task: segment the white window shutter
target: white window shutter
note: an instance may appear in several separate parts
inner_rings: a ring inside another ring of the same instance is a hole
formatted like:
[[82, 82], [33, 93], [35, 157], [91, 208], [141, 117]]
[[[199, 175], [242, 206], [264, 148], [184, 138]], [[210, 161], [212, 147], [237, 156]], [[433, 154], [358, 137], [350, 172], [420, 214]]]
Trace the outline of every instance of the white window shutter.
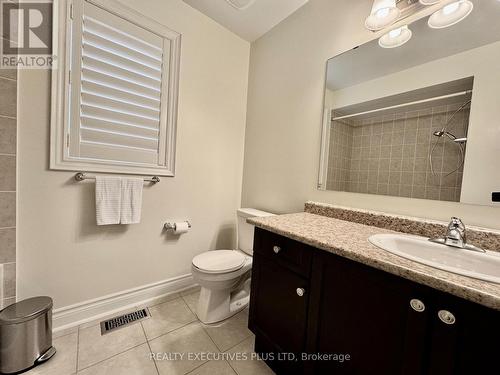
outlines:
[[68, 157], [92, 163], [106, 163], [153, 167], [165, 165], [167, 141], [166, 126], [168, 117], [170, 41], [158, 35], [100, 7], [83, 0], [74, 1], [71, 52], [71, 91], [68, 136]]

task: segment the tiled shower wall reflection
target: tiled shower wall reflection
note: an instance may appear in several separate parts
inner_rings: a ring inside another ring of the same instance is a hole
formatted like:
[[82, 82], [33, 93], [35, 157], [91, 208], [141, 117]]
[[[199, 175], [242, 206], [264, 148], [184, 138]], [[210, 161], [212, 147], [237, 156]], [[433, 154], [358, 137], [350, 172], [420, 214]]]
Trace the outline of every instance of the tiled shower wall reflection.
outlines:
[[[463, 174], [462, 158], [457, 144], [444, 137], [438, 138], [432, 135], [434, 131], [442, 129], [446, 122], [460, 106], [460, 103], [446, 106], [433, 107], [417, 111], [400, 113], [356, 121], [351, 119], [347, 120], [333, 121], [331, 125], [327, 186], [327, 190], [334, 190], [417, 198], [450, 201], [459, 201]], [[468, 105], [455, 115], [447, 129], [458, 138], [467, 136], [470, 109]], [[430, 172], [429, 153], [434, 144], [433, 161], [434, 174]]]
[[16, 125], [17, 103], [16, 99], [17, 95], [17, 75], [15, 70], [0, 69], [0, 267], [3, 267], [3, 281], [1, 278], [3, 293], [3, 297], [0, 301], [0, 307], [4, 307], [15, 302], [16, 284], [16, 192]]

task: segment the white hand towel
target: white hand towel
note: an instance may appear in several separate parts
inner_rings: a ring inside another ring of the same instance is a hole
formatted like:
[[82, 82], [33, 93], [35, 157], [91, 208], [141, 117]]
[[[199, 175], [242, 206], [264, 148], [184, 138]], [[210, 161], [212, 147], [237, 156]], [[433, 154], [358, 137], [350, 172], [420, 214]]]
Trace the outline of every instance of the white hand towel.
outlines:
[[96, 198], [96, 213], [97, 225], [120, 224], [121, 199], [122, 195], [121, 186], [121, 179], [118, 177], [110, 177], [96, 176], [95, 194]]
[[121, 190], [122, 194], [121, 199], [121, 205], [120, 224], [134, 224], [139, 223], [141, 219], [142, 196], [144, 180], [141, 178], [122, 178], [121, 185]]

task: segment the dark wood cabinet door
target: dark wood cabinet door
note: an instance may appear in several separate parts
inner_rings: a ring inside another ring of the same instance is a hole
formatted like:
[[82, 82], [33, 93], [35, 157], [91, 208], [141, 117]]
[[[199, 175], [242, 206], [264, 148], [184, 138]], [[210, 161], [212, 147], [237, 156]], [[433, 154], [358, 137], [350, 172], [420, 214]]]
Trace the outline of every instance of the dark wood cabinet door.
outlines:
[[[309, 285], [307, 280], [263, 256], [255, 255], [253, 263], [249, 324], [254, 333], [265, 336], [269, 341], [273, 343], [277, 350], [284, 352], [300, 352], [304, 348], [306, 328]], [[306, 292], [301, 297], [297, 293], [299, 287]]]
[[[358, 374], [362, 375], [377, 374], [422, 374], [423, 349], [421, 345], [425, 339], [426, 311], [418, 312], [412, 309], [409, 305], [411, 298], [425, 298], [413, 285], [398, 277], [331, 254], [320, 254], [314, 258], [311, 286], [312, 290], [309, 325], [310, 339], [307, 346], [308, 352], [343, 355], [345, 360], [328, 360], [309, 362], [306, 365], [310, 373], [319, 374]], [[351, 358], [345, 361], [347, 354]]]
[[[431, 314], [431, 323], [429, 328], [430, 338], [427, 348], [428, 364], [428, 375], [449, 375], [492, 374], [500, 372], [497, 359], [500, 333], [500, 313], [482, 306], [440, 292], [434, 291], [434, 302]], [[442, 317], [438, 316], [441, 310]]]

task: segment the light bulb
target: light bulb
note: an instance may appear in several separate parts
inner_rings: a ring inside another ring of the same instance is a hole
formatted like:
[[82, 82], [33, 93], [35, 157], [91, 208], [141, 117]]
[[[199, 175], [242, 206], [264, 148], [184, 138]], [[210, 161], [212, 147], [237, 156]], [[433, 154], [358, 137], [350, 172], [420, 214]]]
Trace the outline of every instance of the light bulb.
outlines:
[[447, 16], [451, 14], [459, 9], [460, 4], [459, 2], [455, 2], [445, 6], [443, 9], [443, 14]]
[[438, 3], [442, 0], [419, 0], [420, 3], [425, 6], [429, 5], [433, 5]]
[[383, 48], [394, 48], [402, 46], [410, 40], [412, 36], [411, 30], [406, 25], [399, 28], [392, 30], [386, 34], [382, 36], [379, 40], [379, 45]]
[[375, 31], [380, 30], [394, 23], [399, 17], [401, 13], [400, 9], [396, 5], [396, 0], [374, 0], [371, 12], [367, 18], [365, 22], [365, 27], [369, 30]]
[[428, 23], [429, 27], [437, 29], [444, 28], [454, 25], [459, 22], [466, 18], [472, 11], [474, 6], [472, 2], [468, 0], [459, 0], [448, 4], [434, 13], [429, 17]]
[[391, 38], [395, 38], [402, 34], [402, 30], [401, 28], [397, 28], [399, 29], [391, 30], [389, 33], [389, 37]]
[[376, 16], [379, 18], [383, 18], [388, 16], [390, 12], [390, 9], [388, 8], [381, 8], [383, 9], [379, 9], [376, 13]]

